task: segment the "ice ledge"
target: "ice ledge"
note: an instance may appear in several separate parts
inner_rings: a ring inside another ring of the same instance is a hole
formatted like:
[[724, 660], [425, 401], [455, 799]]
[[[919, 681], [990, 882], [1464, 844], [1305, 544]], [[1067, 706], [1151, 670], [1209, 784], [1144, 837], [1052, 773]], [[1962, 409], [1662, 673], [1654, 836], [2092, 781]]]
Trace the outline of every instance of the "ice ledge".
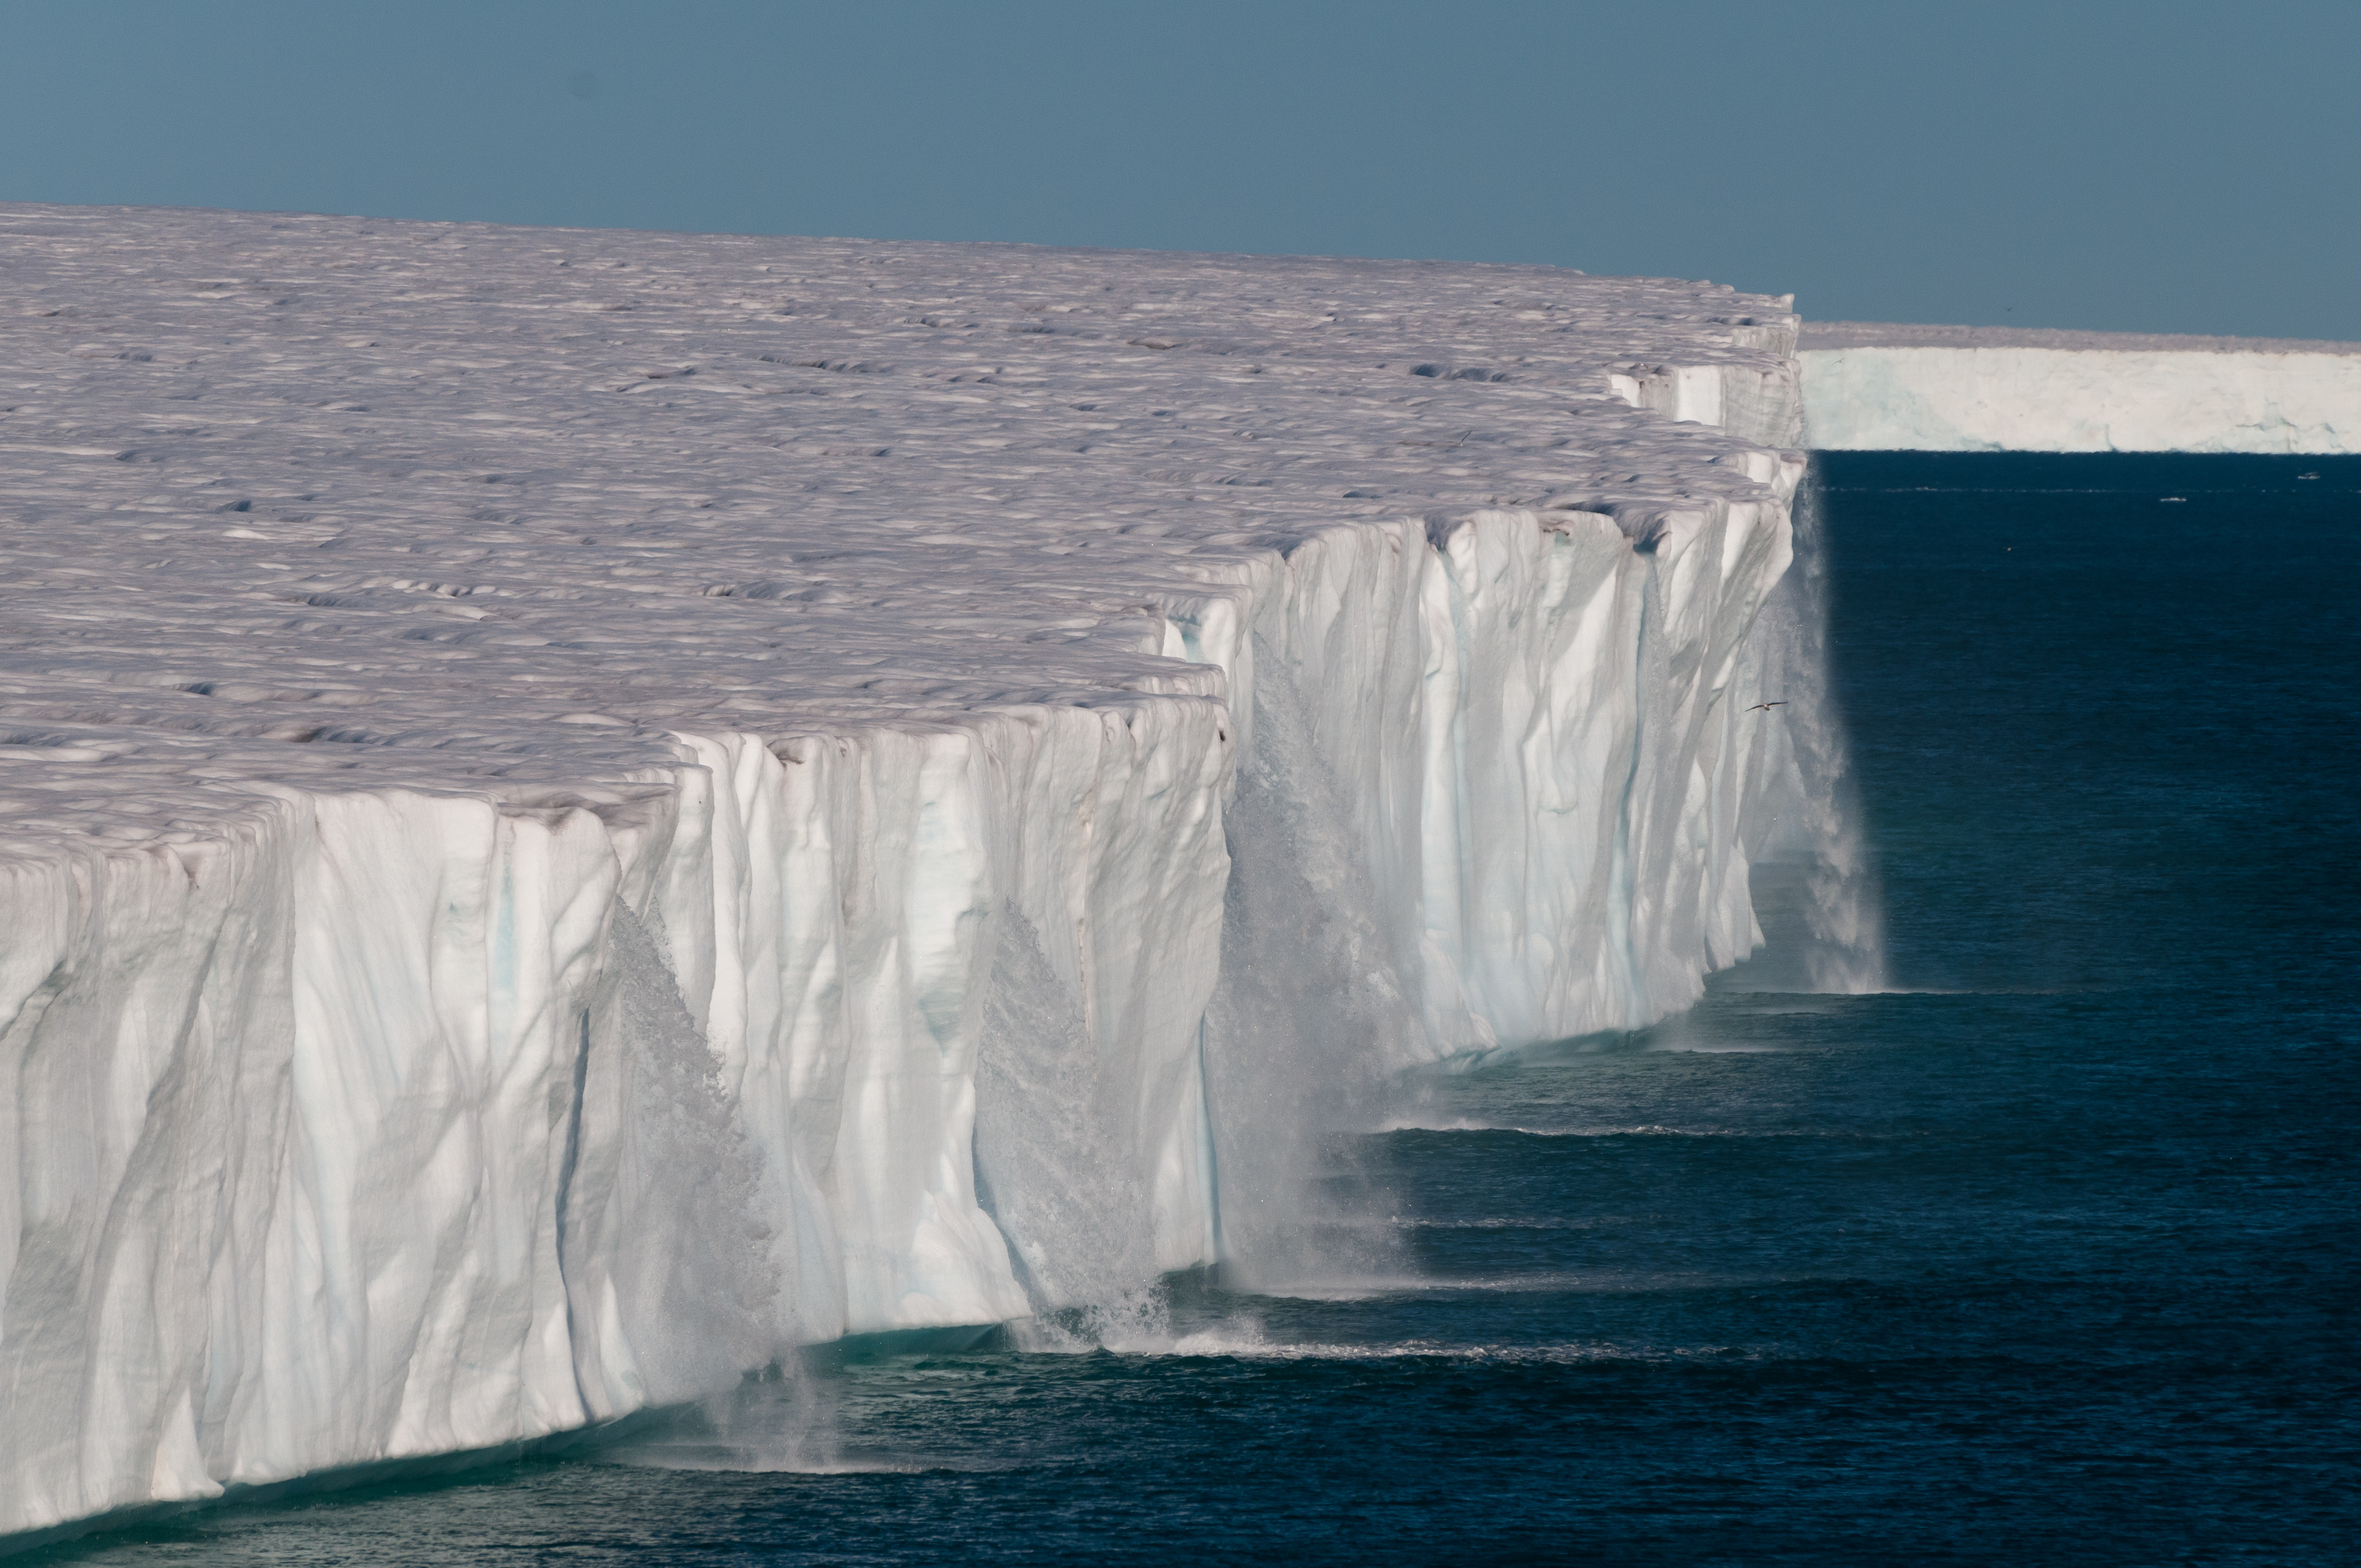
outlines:
[[1818, 449], [2209, 452], [2331, 455], [2361, 451], [2361, 344], [1853, 323], [1806, 323], [1799, 339], [1808, 442]]
[[1249, 1245], [1254, 1157], [1283, 1133], [1233, 1107], [1285, 1102], [1260, 1025], [1299, 1002], [1381, 1063], [1654, 1016], [1752, 945], [1746, 803], [1777, 759], [1738, 717], [1756, 610], [1786, 564], [1797, 411], [1786, 304], [1701, 285], [1514, 269], [520, 230], [324, 218], [7, 206], [0, 346], [26, 386], [0, 422], [9, 531], [0, 577], [0, 1532], [355, 1464], [522, 1442], [708, 1387], [795, 1339], [999, 1319]]

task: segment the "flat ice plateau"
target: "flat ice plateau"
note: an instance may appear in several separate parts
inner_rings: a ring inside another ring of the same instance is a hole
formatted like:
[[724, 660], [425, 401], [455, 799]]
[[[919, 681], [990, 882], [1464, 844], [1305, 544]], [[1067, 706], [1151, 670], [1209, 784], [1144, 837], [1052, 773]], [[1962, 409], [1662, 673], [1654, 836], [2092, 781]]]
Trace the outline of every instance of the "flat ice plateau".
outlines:
[[1809, 444], [1818, 449], [2074, 452], [2117, 451], [2334, 455], [2361, 452], [2361, 344], [1859, 323], [1813, 323], [1801, 332], [1800, 353]]
[[1269, 1268], [1294, 1150], [1346, 1077], [1658, 1017], [1758, 943], [1748, 867], [1795, 826], [1791, 729], [1743, 709], [1796, 673], [1773, 591], [1788, 566], [1802, 417], [1786, 300], [1536, 269], [631, 234], [18, 204], [0, 213], [0, 1535], [341, 1466], [525, 1441], [720, 1387], [790, 1346], [853, 1332], [1013, 1321], [1200, 1264]]

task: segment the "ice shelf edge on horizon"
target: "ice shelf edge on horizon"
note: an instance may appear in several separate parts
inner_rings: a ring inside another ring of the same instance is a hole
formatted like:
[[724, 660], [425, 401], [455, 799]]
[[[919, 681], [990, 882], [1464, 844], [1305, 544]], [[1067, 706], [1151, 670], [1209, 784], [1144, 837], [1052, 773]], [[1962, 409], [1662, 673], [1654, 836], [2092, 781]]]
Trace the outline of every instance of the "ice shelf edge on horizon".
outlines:
[[1788, 303], [1702, 284], [1498, 268], [533, 230], [276, 215], [1, 206], [6, 552], [0, 580], [0, 1533], [356, 1464], [495, 1447], [703, 1393], [794, 1344], [869, 1331], [1001, 1321], [1213, 1260], [1271, 1267], [1287, 1162], [1339, 1067], [1373, 1070], [1660, 1017], [1758, 942], [1746, 872], [1780, 839], [1795, 761], [1784, 727], [1741, 712], [1783, 674], [1763, 614], [1789, 562], [1801, 417]]
[[2103, 451], [2326, 455], [2361, 453], [2361, 345], [1829, 322], [1805, 327], [1799, 350], [1809, 445], [1825, 450], [2095, 452]]

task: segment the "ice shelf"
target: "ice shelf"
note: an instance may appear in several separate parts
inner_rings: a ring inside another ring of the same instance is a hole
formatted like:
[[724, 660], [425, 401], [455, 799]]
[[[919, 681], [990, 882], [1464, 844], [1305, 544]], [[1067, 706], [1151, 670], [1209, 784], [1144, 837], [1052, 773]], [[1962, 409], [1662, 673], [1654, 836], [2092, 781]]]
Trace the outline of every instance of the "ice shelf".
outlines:
[[1345, 1053], [1378, 1069], [1658, 1017], [1760, 939], [1746, 890], [1784, 732], [1763, 718], [1761, 609], [1789, 562], [1801, 422], [1788, 303], [1709, 285], [1515, 268], [548, 230], [174, 211], [3, 206], [0, 222], [0, 1534], [339, 1467], [527, 1441], [723, 1386], [791, 1345], [862, 1332], [1003, 1321], [1216, 1258], [1250, 1267], [1285, 1122]]
[[2361, 453], [2361, 344], [1859, 323], [1813, 323], [1801, 333], [1800, 354], [1810, 444], [1818, 449], [2074, 452], [2107, 451], [2313, 454]]

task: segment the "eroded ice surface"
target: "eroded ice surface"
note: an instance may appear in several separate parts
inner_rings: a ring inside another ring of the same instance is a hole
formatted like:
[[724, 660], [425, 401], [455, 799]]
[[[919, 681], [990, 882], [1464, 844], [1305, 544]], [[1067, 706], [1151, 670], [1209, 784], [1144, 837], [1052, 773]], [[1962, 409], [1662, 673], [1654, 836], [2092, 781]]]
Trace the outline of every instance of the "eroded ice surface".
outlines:
[[1756, 943], [1747, 861], [1782, 833], [1783, 729], [1739, 711], [1783, 677], [1754, 620], [1788, 562], [1800, 417], [1786, 303], [1697, 284], [1521, 269], [534, 230], [177, 212], [0, 206], [0, 1533], [327, 1467], [525, 1439], [707, 1390], [793, 1343], [872, 1330], [1004, 1321], [1218, 1257], [1252, 1269], [1289, 1179], [1284, 1157], [1336, 1075], [1653, 1018]]
[[2361, 451], [2361, 344], [1862, 323], [1815, 323], [1802, 332], [1800, 353], [1810, 444], [1830, 450], [2177, 451], [2218, 453], [2336, 454]]

